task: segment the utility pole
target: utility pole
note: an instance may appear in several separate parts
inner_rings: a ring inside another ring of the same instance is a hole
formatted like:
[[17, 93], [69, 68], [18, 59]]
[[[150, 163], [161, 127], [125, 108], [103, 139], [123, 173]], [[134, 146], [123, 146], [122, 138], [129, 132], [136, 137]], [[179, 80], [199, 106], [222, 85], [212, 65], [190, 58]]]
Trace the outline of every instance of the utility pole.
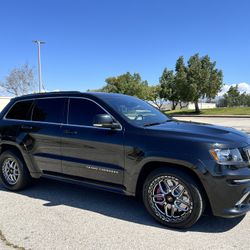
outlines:
[[41, 64], [41, 57], [40, 48], [41, 44], [45, 44], [45, 42], [38, 40], [36, 40], [32, 41], [38, 45], [38, 68], [39, 84], [39, 93], [43, 92], [42, 91], [43, 86], [42, 79]]

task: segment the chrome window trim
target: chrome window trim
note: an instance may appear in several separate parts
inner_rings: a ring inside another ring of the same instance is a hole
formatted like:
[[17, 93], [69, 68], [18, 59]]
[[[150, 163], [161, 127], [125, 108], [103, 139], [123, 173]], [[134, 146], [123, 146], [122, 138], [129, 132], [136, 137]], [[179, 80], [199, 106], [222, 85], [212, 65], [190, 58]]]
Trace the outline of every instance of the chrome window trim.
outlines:
[[4, 120], [11, 121], [20, 122], [35, 123], [49, 124], [54, 125], [59, 125], [60, 126], [64, 124], [65, 123], [59, 123], [49, 122], [39, 121], [25, 120], [11, 119], [6, 119], [8, 118], [4, 119]]
[[[115, 129], [115, 131], [121, 131], [123, 128], [120, 122], [115, 118], [104, 108], [98, 103], [93, 100], [86, 97], [62, 96], [58, 96], [54, 97], [46, 97], [30, 98], [22, 100], [18, 100], [14, 102], [6, 113], [3, 118], [3, 120], [12, 121], [26, 122], [33, 123], [38, 123], [55, 125], [64, 126], [71, 126], [76, 127], [89, 128], [107, 130], [112, 130], [109, 128], [97, 127], [93, 126], [81, 125], [73, 124], [69, 124], [68, 122], [69, 108], [70, 99], [72, 98], [75, 99], [85, 99], [90, 101], [96, 104], [97, 105], [113, 118], [120, 126], [120, 128], [119, 129]], [[28, 120], [14, 119], [10, 119], [6, 118], [7, 115], [14, 105], [19, 102], [28, 101], [34, 101], [38, 99], [53, 99], [58, 98], [62, 98], [67, 99], [68, 103], [67, 112], [66, 122], [68, 123], [59, 123], [52, 122], [38, 121]]]

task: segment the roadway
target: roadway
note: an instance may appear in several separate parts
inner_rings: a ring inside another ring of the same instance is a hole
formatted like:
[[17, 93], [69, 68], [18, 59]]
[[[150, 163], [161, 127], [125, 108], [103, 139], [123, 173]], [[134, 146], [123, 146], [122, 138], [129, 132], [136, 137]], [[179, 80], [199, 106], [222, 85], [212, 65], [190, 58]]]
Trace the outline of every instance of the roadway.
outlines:
[[1, 237], [0, 250], [17, 249], [21, 250], [26, 249], [43, 250], [70, 249], [74, 250], [81, 249], [132, 249], [201, 249], [249, 249], [250, 243], [250, 214], [243, 218], [229, 219], [218, 218], [211, 216], [203, 216], [194, 227], [187, 230], [173, 230], [165, 228], [153, 220], [143, 207], [142, 203], [134, 198], [106, 192], [46, 179], [41, 179], [30, 188], [18, 193], [9, 192], [0, 187], [0, 223]]

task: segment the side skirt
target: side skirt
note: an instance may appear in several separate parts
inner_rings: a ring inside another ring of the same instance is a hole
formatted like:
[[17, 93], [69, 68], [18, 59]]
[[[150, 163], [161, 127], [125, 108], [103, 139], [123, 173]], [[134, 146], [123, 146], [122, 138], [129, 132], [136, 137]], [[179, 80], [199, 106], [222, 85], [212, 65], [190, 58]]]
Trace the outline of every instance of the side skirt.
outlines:
[[53, 172], [47, 171], [43, 171], [43, 173], [41, 177], [52, 179], [78, 185], [87, 187], [92, 188], [103, 190], [115, 193], [126, 195], [130, 195], [130, 194], [126, 192], [126, 188], [124, 186], [116, 184], [112, 184], [104, 182], [93, 180], [92, 180], [85, 178], [68, 175], [60, 173]]

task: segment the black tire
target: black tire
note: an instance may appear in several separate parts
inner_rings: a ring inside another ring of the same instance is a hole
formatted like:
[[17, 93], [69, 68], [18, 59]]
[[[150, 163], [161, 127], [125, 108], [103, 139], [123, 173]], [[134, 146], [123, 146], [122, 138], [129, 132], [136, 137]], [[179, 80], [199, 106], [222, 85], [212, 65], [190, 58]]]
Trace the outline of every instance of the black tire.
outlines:
[[149, 174], [144, 183], [143, 188], [143, 201], [146, 208], [151, 215], [159, 222], [167, 227], [176, 228], [187, 228], [195, 224], [202, 214], [204, 210], [204, 201], [201, 190], [193, 178], [181, 170], [172, 168], [159, 168]]
[[4, 151], [0, 156], [0, 177], [1, 181], [5, 188], [9, 190], [14, 191], [20, 190], [24, 188], [30, 184], [32, 179], [26, 166], [25, 163], [22, 158], [17, 152], [7, 150], [9, 151]]

